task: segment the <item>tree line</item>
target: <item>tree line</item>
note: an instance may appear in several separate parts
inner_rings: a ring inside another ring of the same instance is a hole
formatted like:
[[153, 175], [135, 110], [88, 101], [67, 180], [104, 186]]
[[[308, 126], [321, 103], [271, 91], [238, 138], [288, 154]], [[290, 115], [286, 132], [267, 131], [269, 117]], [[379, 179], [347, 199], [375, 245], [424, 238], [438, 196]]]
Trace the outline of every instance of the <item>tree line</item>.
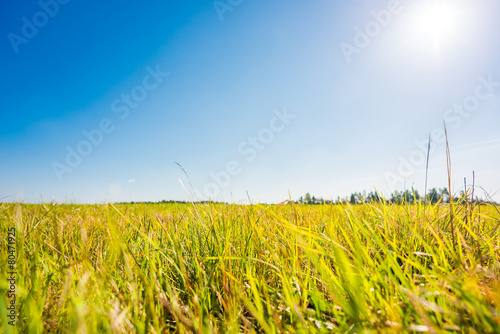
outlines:
[[[395, 191], [388, 196], [390, 197], [384, 197], [377, 192], [371, 190], [368, 194], [366, 191], [353, 193], [349, 196], [343, 198], [339, 197], [335, 200], [329, 200], [319, 197], [311, 196], [309, 192], [305, 196], [301, 196], [295, 203], [300, 204], [354, 204], [359, 204], [375, 202], [378, 203], [382, 202], [396, 204], [404, 204], [402, 203], [414, 204], [419, 202], [435, 204], [439, 202], [444, 203], [450, 203], [450, 193], [446, 187], [437, 189], [435, 188], [430, 189], [426, 196], [420, 196], [419, 192], [416, 190]], [[453, 196], [453, 200], [456, 204], [467, 200], [467, 195], [461, 190], [457, 196]], [[497, 204], [497, 203], [490, 201], [479, 201], [482, 203]]]

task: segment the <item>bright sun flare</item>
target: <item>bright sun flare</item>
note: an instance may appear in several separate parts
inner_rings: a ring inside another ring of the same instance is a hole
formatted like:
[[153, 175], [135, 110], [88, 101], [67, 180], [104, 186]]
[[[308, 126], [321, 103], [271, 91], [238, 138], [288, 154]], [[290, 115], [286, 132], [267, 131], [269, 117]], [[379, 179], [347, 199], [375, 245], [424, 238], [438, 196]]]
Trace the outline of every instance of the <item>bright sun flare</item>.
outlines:
[[442, 36], [443, 34], [450, 33], [453, 29], [453, 25], [455, 24], [454, 15], [451, 8], [442, 4], [438, 4], [434, 5], [429, 5], [422, 11], [424, 11], [419, 18], [419, 23], [421, 27], [423, 33], [433, 36]]
[[433, 0], [420, 4], [414, 13], [415, 23], [414, 31], [421, 42], [426, 44], [431, 43], [433, 49], [437, 56], [440, 54], [445, 44], [446, 44], [460, 34], [460, 12], [457, 2], [442, 0]]

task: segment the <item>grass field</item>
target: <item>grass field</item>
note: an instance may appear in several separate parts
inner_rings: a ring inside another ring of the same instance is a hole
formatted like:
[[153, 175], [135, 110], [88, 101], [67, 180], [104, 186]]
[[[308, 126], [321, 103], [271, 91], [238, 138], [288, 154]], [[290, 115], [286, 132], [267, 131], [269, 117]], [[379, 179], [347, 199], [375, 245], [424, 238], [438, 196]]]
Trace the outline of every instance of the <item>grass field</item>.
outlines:
[[[361, 205], [299, 205], [288, 203], [279, 206], [210, 204], [35, 205], [0, 204], [1, 252], [0, 311], [2, 332], [119, 333], [163, 333], [167, 332], [220, 333], [256, 332], [268, 333], [289, 332], [429, 332], [500, 333], [500, 215], [498, 207], [460, 204], [414, 205], [365, 204]], [[8, 228], [16, 229], [16, 292], [17, 322], [15, 327], [8, 324], [7, 309]]]

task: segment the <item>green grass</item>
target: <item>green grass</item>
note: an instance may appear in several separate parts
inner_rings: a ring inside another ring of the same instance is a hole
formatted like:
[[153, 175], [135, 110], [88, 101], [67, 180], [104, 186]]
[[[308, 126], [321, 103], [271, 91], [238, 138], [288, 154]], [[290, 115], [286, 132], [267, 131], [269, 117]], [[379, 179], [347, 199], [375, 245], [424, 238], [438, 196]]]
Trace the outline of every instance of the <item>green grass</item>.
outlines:
[[[0, 314], [5, 314], [7, 290], [7, 229], [15, 226], [17, 233], [17, 331], [29, 333], [55, 332], [64, 333], [159, 333], [171, 332], [220, 333], [256, 332], [270, 333], [287, 332], [412, 332], [416, 331], [500, 333], [500, 212], [494, 206], [436, 205], [425, 208], [422, 204], [406, 205], [370, 204], [356, 205], [320, 205], [242, 206], [222, 204], [150, 204], [85, 206], [81, 205], [34, 205], [0, 204], [0, 267]], [[5, 333], [14, 332], [1, 315], [0, 325]]]

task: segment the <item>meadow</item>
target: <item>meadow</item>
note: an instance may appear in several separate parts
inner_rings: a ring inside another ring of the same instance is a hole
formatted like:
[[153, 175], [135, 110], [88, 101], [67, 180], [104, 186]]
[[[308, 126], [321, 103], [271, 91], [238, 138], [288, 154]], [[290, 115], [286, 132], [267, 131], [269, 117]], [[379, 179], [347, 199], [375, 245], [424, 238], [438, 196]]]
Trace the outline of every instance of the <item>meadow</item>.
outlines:
[[[418, 201], [414, 204], [365, 203], [360, 205], [340, 204], [305, 205], [286, 201], [280, 205], [238, 205], [209, 203], [177, 204], [54, 205], [0, 204], [0, 315], [0, 326], [4, 333], [242, 333], [298, 333], [429, 332], [500, 333], [500, 212], [497, 206], [466, 202], [427, 204]], [[16, 324], [12, 326], [6, 312], [8, 305], [8, 229], [16, 230]]]

